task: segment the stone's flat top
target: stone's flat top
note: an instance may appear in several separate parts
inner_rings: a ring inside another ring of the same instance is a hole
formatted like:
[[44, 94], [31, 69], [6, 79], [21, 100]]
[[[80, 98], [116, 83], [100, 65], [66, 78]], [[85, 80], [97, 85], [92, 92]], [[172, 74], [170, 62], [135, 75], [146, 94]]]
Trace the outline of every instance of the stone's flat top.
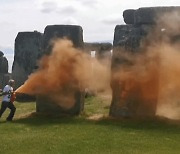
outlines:
[[68, 27], [66, 28], [73, 27], [82, 27], [79, 25], [47, 25], [46, 28], [49, 27]]
[[125, 25], [116, 25], [115, 30], [118, 29], [125, 29], [135, 27], [135, 25], [130, 25], [132, 24], [127, 25], [123, 24]]
[[75, 25], [49, 25], [45, 28], [44, 32], [42, 44], [42, 48], [47, 54], [51, 52], [52, 45], [49, 45], [50, 40], [59, 38], [63, 39], [65, 37], [73, 42], [74, 47], [82, 48], [83, 46], [83, 30], [81, 26]]
[[30, 37], [42, 36], [42, 33], [35, 31], [31, 32], [20, 32], [18, 33], [16, 38], [23, 37], [29, 38]]
[[143, 16], [144, 12], [146, 14], [154, 14], [154, 15], [166, 13], [170, 12], [174, 12], [175, 11], [180, 12], [180, 7], [179, 6], [176, 6], [172, 7], [144, 7], [140, 8], [135, 11], [135, 17], [137, 13], [138, 14], [142, 14]]
[[78, 25], [47, 25], [44, 31], [44, 33], [48, 31], [59, 29], [75, 29], [82, 30], [82, 27]]
[[133, 13], [135, 11], [157, 11], [155, 12], [161, 11], [159, 12], [166, 11], [164, 12], [169, 11], [180, 11], [180, 6], [166, 6], [162, 7], [164, 6], [161, 6], [157, 7], [141, 7], [137, 9], [133, 10], [135, 9], [128, 9], [123, 11], [123, 15], [125, 13], [132, 12]]
[[170, 10], [176, 10], [180, 9], [180, 6], [158, 6], [156, 7], [141, 7], [137, 10], [143, 10], [141, 9], [146, 10], [150, 10], [148, 9], [155, 10], [165, 10], [163, 11]]
[[142, 7], [135, 10], [131, 9], [124, 10], [123, 13], [124, 22], [127, 24], [151, 24], [155, 23], [154, 19], [155, 19], [157, 15], [161, 15], [167, 13], [175, 12], [179, 12], [180, 14], [180, 6], [169, 6], [171, 7], [167, 6], [162, 7], [158, 6], [160, 7]]

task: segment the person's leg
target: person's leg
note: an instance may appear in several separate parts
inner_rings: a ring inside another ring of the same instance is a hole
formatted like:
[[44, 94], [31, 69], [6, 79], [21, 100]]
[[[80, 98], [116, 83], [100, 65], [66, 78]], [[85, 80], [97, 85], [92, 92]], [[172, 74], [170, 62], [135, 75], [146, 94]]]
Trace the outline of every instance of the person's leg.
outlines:
[[8, 107], [10, 110], [11, 110], [9, 115], [6, 120], [8, 121], [12, 121], [13, 118], [15, 113], [16, 109], [13, 103], [9, 102]]
[[0, 112], [0, 118], [6, 109], [8, 104], [7, 102], [2, 102]]

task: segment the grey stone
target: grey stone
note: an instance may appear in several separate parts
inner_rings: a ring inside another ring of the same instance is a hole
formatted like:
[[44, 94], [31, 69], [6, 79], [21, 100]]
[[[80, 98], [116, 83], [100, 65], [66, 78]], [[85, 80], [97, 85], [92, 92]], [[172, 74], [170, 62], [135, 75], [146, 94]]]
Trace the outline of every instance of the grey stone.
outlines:
[[6, 84], [7, 86], [9, 79], [11, 79], [11, 74], [9, 73], [0, 73], [0, 89], [3, 89]]
[[0, 73], [8, 73], [8, 61], [6, 57], [2, 56], [0, 58]]
[[124, 22], [127, 24], [134, 24], [134, 14], [136, 10], [132, 9], [127, 9], [129, 10], [125, 10], [123, 13]]
[[0, 53], [0, 57], [4, 56], [4, 54], [1, 50]]
[[174, 11], [176, 11], [180, 12], [180, 7], [143, 7], [145, 8], [140, 8], [135, 11], [134, 16], [134, 20], [135, 24], [155, 24], [157, 22], [157, 18], [161, 16], [165, 13], [170, 13]]
[[51, 41], [58, 38], [66, 38], [72, 41], [74, 46], [74, 47], [78, 48], [82, 48], [83, 46], [83, 34], [82, 36], [83, 31], [81, 26], [75, 25], [47, 25], [44, 31], [43, 39], [42, 50], [45, 52], [43, 53], [49, 54], [51, 52], [52, 46]]
[[16, 82], [16, 88], [17, 88], [23, 84], [27, 80], [29, 75], [33, 72], [37, 62], [38, 58], [41, 53], [41, 44], [42, 34], [38, 32], [34, 31], [35, 32], [19, 32], [15, 40], [15, 52], [13, 65], [12, 70], [12, 74], [13, 78]]
[[[74, 99], [75, 101], [71, 108], [67, 108], [62, 106], [62, 104], [68, 103], [66, 102], [58, 102], [54, 100], [53, 100], [48, 96], [42, 95], [38, 95], [36, 99], [36, 112], [41, 113], [55, 115], [72, 115], [70, 116], [79, 115], [84, 108], [84, 93], [83, 93], [78, 90], [74, 90]], [[61, 97], [64, 97], [62, 98], [67, 97], [68, 99], [69, 95], [68, 93], [63, 93], [66, 94]], [[64, 101], [63, 98], [62, 101]]]
[[[145, 83], [144, 84], [148, 87], [149, 83], [157, 83], [156, 86], [153, 87], [153, 91], [149, 92], [153, 94], [153, 98], [149, 99], [149, 98], [146, 99], [142, 98], [141, 86], [139, 82], [135, 83], [136, 86], [132, 89], [131, 89], [127, 92], [124, 88], [129, 81], [122, 81], [117, 78], [114, 78], [113, 75], [117, 73], [125, 66], [125, 68], [129, 68], [133, 67], [134, 64], [132, 60], [129, 60], [126, 56], [122, 56], [121, 52], [127, 52], [131, 54], [131, 56], [136, 55], [141, 55], [141, 51], [144, 51], [144, 49], [147, 44], [147, 42], [151, 42], [147, 37], [149, 33], [153, 32], [154, 28], [154, 25], [147, 23], [144, 22], [140, 23], [136, 24], [118, 25], [115, 28], [114, 34], [113, 49], [113, 53], [111, 69], [112, 77], [111, 81], [112, 95], [112, 100], [110, 108], [110, 112], [109, 114], [114, 117], [125, 117], [144, 116], [142, 117], [151, 116], [155, 116], [158, 96], [157, 97], [158, 91], [157, 93], [158, 88], [158, 76], [153, 77], [150, 79]], [[126, 97], [122, 97], [124, 92], [126, 92]], [[136, 78], [136, 76], [133, 77]]]
[[8, 72], [8, 61], [6, 57], [4, 57], [4, 54], [1, 50], [0, 53], [0, 89], [3, 89], [6, 84], [8, 84], [9, 79], [11, 78], [11, 74], [9, 73]]
[[[72, 83], [69, 83], [63, 87], [61, 87], [61, 89], [57, 95], [59, 95], [60, 96], [60, 103], [58, 100], [58, 102], [50, 98], [50, 96], [40, 95], [37, 96], [36, 105], [36, 111], [42, 113], [46, 113], [64, 115], [64, 114], [69, 115], [77, 115], [83, 110], [84, 106], [84, 91], [82, 91], [78, 85], [80, 84], [74, 80], [72, 75]], [[43, 54], [50, 54], [52, 50], [53, 45], [52, 47], [51, 41], [55, 39], [61, 39], [65, 37], [71, 40], [75, 48], [83, 48], [83, 31], [81, 27], [80, 26], [72, 25], [50, 25], [45, 28], [45, 29], [43, 37], [42, 50], [43, 48]], [[66, 100], [62, 99], [61, 101], [61, 98], [67, 97], [68, 99], [70, 92], [72, 97], [74, 98], [74, 105], [71, 107], [67, 109], [62, 106], [62, 104], [67, 104]], [[78, 88], [73, 89], [72, 85], [73, 85]]]
[[140, 50], [142, 40], [147, 36], [148, 32], [150, 32], [153, 28], [153, 26], [139, 25], [117, 25], [115, 28], [114, 36], [113, 47], [114, 48], [119, 47], [123, 48], [127, 51], [130, 51], [135, 52]]

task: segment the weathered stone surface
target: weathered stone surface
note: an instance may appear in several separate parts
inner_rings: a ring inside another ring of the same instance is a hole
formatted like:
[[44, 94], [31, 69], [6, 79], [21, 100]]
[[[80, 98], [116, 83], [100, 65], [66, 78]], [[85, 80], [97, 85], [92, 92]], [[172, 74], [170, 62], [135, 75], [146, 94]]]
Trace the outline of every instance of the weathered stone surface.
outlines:
[[[119, 79], [113, 80], [111, 81], [111, 85], [113, 93], [112, 97], [112, 101], [110, 109], [110, 115], [114, 117], [148, 117], [155, 116], [156, 112], [158, 97], [158, 75], [150, 78], [145, 82], [143, 84], [139, 82], [136, 82], [136, 76], [132, 77], [132, 79], [121, 80]], [[149, 94], [144, 94], [144, 89], [148, 90], [148, 91], [151, 96], [146, 96]], [[125, 88], [127, 88], [129, 84], [133, 84], [134, 86], [128, 89]]]
[[162, 15], [166, 13], [170, 13], [174, 11], [178, 11], [178, 12], [180, 11], [180, 7], [176, 6], [178, 7], [143, 7], [136, 10], [132, 9], [125, 10], [123, 13], [124, 22], [127, 24], [134, 24], [138, 25], [145, 24], [155, 24], [157, 22], [158, 18], [162, 16]]
[[125, 10], [123, 13], [124, 22], [127, 24], [134, 24], [134, 14], [136, 10], [132, 9], [127, 9], [129, 10]]
[[66, 38], [72, 41], [74, 46], [74, 47], [78, 48], [82, 48], [83, 46], [83, 34], [82, 36], [83, 31], [81, 26], [73, 25], [48, 25], [50, 26], [46, 26], [43, 37], [43, 40], [42, 49], [44, 52], [45, 53], [49, 54], [51, 52], [52, 46], [51, 41], [58, 38]]
[[39, 54], [40, 56], [41, 50], [41, 44], [42, 34], [38, 32], [34, 31], [35, 32], [19, 32], [15, 40], [15, 52], [13, 65], [12, 70], [12, 74], [13, 78], [16, 82], [16, 88], [17, 88], [22, 85], [26, 81], [28, 77], [33, 71], [36, 65]]
[[6, 57], [2, 56], [0, 58], [0, 73], [8, 73], [8, 61]]
[[0, 53], [0, 89], [3, 89], [4, 87], [8, 82], [11, 77], [11, 74], [8, 73], [8, 61], [6, 57], [4, 57], [4, 54], [1, 50]]
[[[142, 84], [136, 80], [136, 76], [130, 78], [132, 79], [127, 78], [126, 80], [122, 80], [116, 76], [123, 68], [130, 69], [134, 66], [133, 60], [128, 59], [126, 56], [122, 56], [120, 53], [126, 52], [131, 54], [131, 56], [141, 54], [141, 51], [144, 50], [144, 43], [148, 43], [148, 39], [145, 37], [154, 29], [154, 25], [150, 24], [142, 24], [119, 25], [118, 24], [115, 28], [113, 46], [113, 52], [111, 72], [112, 72], [111, 86], [112, 90], [112, 101], [110, 109], [110, 115], [116, 117], [122, 117], [145, 116], [154, 116], [156, 112], [157, 101], [158, 95], [158, 76], [153, 76], [146, 81]], [[142, 88], [149, 89], [153, 97], [144, 97], [142, 93]], [[130, 83], [132, 87], [126, 90]], [[155, 83], [153, 85], [150, 83]]]
[[[63, 86], [57, 95], [61, 96], [63, 92], [63, 94], [62, 98], [66, 97], [66, 98], [70, 97], [69, 95], [71, 92], [71, 97], [73, 97], [74, 102], [70, 102], [75, 104], [71, 107], [67, 109], [62, 106], [62, 104], [67, 104], [66, 99], [61, 99], [60, 97], [60, 103], [58, 100], [58, 102], [50, 98], [50, 96], [40, 95], [37, 96], [36, 105], [36, 110], [37, 112], [54, 114], [58, 114], [62, 115], [66, 114], [71, 115], [76, 115], [80, 113], [83, 109], [84, 103], [84, 92], [81, 91], [79, 86], [78, 85], [79, 84], [72, 81], [71, 85], [76, 85], [75, 87], [79, 87], [73, 90], [72, 86], [67, 85]], [[53, 47], [51, 43], [52, 40], [61, 38], [61, 39], [65, 37], [71, 40], [76, 48], [82, 48], [83, 46], [83, 32], [81, 27], [80, 26], [70, 25], [51, 25], [46, 27], [44, 32], [43, 39], [43, 45], [42, 50], [43, 48], [43, 54], [50, 54], [51, 52], [52, 47]], [[73, 75], [72, 78], [73, 80]]]
[[4, 54], [1, 50], [0, 53], [0, 57], [4, 56]]
[[0, 89], [3, 89], [6, 84], [7, 86], [9, 79], [11, 79], [11, 74], [9, 73], [0, 73]]
[[148, 33], [149, 32], [154, 28], [153, 26], [143, 25], [117, 25], [115, 28], [114, 37], [113, 46], [114, 48], [119, 47], [123, 48], [125, 50], [133, 52], [139, 51], [140, 47], [141, 47], [141, 43], [142, 41]]
[[170, 13], [174, 11], [178, 11], [178, 12], [180, 11], [180, 7], [148, 7], [146, 8], [145, 6], [144, 8], [140, 8], [135, 11], [134, 16], [134, 20], [135, 24], [155, 24], [157, 19], [157, 17], [159, 17], [166, 13]]
[[[65, 102], [59, 102], [52, 100], [49, 96], [39, 95], [37, 96], [36, 101], [36, 112], [48, 114], [54, 115], [58, 114], [56, 115], [79, 115], [80, 113], [84, 108], [84, 93], [83, 93], [78, 90], [74, 90], [74, 99], [73, 106], [69, 108], [64, 107], [61, 105], [67, 103]], [[65, 98], [63, 97], [69, 97], [68, 93], [61, 97]], [[64, 101], [63, 98], [62, 101]]]

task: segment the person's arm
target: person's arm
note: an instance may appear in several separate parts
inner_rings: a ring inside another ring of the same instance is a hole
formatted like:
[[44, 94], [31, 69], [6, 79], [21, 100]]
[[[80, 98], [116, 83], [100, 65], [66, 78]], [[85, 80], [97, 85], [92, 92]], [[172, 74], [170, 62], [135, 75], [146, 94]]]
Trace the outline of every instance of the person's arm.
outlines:
[[2, 95], [12, 94], [11, 93], [10, 91], [6, 91], [1, 93], [3, 94]]

